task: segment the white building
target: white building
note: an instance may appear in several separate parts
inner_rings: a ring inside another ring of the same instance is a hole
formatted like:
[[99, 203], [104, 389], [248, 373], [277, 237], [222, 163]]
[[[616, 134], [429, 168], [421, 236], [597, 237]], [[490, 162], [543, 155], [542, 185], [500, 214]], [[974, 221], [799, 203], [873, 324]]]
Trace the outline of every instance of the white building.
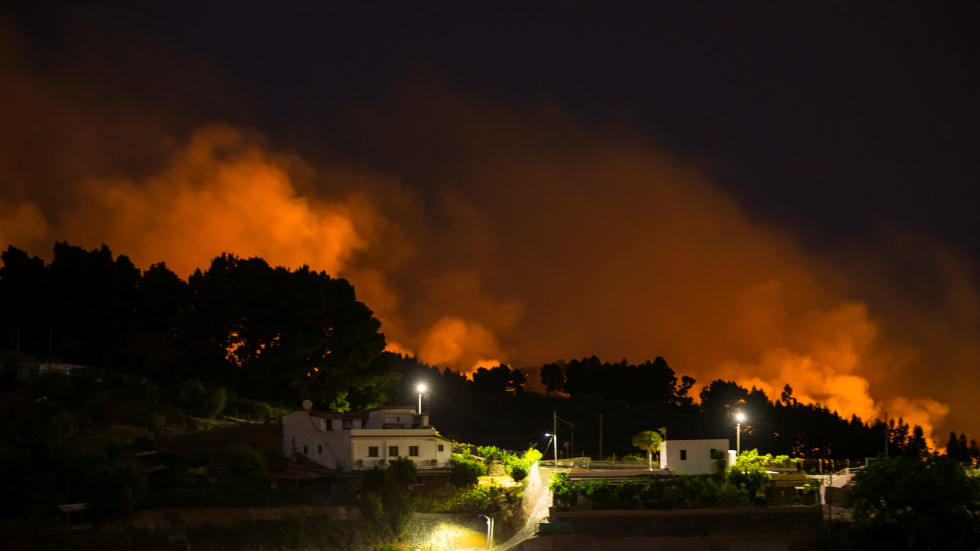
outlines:
[[450, 441], [438, 434], [434, 427], [428, 426], [428, 415], [418, 415], [410, 406], [389, 406], [367, 410], [337, 414], [310, 410], [299, 411], [282, 416], [283, 448], [287, 456], [299, 453], [322, 466], [339, 470], [358, 470], [386, 464], [390, 460], [400, 457], [412, 459], [418, 469], [448, 467], [450, 458]]
[[727, 450], [729, 443], [727, 439], [704, 439], [702, 440], [673, 440], [663, 441], [659, 446], [660, 469], [668, 469], [675, 473], [698, 474], [709, 474], [717, 472], [719, 457], [725, 461], [725, 470], [735, 464], [736, 456], [735, 450]]

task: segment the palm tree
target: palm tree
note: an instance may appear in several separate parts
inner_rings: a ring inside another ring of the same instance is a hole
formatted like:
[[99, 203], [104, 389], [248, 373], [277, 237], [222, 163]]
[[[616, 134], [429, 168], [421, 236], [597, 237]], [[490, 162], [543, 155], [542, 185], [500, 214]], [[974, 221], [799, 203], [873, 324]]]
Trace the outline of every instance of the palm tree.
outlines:
[[652, 456], [653, 452], [659, 450], [659, 447], [663, 439], [659, 432], [650, 430], [652, 431], [644, 431], [639, 433], [633, 437], [632, 442], [633, 446], [646, 451], [648, 460], [648, 469], [652, 471]]

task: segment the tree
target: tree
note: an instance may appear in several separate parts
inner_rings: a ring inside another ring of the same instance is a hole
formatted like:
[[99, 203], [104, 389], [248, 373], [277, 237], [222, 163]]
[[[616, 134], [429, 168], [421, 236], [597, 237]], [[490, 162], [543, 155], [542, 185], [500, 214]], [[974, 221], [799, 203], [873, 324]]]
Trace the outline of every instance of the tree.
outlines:
[[190, 304], [182, 321], [182, 336], [198, 365], [223, 365], [221, 370], [212, 370], [211, 379], [218, 378], [239, 392], [254, 398], [278, 400], [288, 399], [296, 403], [305, 398], [322, 402], [335, 411], [381, 405], [394, 389], [400, 377], [395, 367], [394, 356], [384, 352], [385, 340], [373, 311], [356, 299], [354, 288], [348, 282], [305, 267], [292, 271], [282, 268], [272, 268], [261, 258], [241, 259], [229, 255], [214, 258], [208, 272], [196, 272], [189, 281]]
[[553, 395], [561, 388], [565, 381], [565, 377], [562, 371], [561, 366], [557, 363], [551, 363], [543, 365], [540, 372], [541, 383], [545, 386], [547, 394]]
[[958, 439], [955, 432], [950, 432], [949, 439], [946, 448], [946, 455], [963, 464], [970, 462], [970, 455], [965, 434], [961, 433]]
[[700, 392], [701, 407], [706, 417], [712, 422], [719, 422], [731, 416], [745, 405], [749, 396], [749, 391], [732, 381], [724, 381], [719, 379], [712, 382]]
[[632, 438], [632, 445], [647, 452], [648, 465], [648, 469], [652, 470], [652, 456], [653, 452], [659, 450], [659, 447], [663, 440], [661, 435], [658, 431], [647, 430], [639, 433]]
[[952, 458], [936, 454], [931, 454], [923, 457], [907, 456], [892, 457], [880, 456], [854, 476], [852, 489], [845, 495], [845, 505], [853, 508], [853, 524], [860, 539], [896, 549], [977, 549], [980, 545], [980, 481], [967, 475], [964, 469]]
[[628, 389], [627, 394], [635, 402], [645, 402], [665, 406], [677, 401], [677, 377], [664, 358], [658, 356], [653, 362], [646, 362], [635, 367], [633, 371], [632, 381], [627, 381]]

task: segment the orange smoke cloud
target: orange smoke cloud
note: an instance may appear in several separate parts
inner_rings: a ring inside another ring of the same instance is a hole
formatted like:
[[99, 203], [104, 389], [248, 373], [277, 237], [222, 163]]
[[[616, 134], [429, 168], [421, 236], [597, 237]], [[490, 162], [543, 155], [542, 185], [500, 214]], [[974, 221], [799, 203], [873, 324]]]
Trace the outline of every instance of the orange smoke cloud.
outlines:
[[[496, 327], [494, 333], [518, 361], [530, 364], [595, 354], [613, 360], [626, 356], [637, 361], [664, 355], [678, 374], [691, 374], [704, 384], [718, 377], [761, 388], [774, 400], [788, 382], [798, 399], [820, 403], [846, 417], [913, 419], [930, 434], [970, 401], [949, 402], [958, 392], [933, 381], [928, 394], [923, 393], [922, 374], [937, 369], [949, 374], [968, 373], [977, 352], [977, 313], [961, 303], [976, 304], [974, 278], [964, 274], [960, 259], [936, 261], [919, 254], [905, 271], [895, 271], [868, 256], [856, 261], [844, 250], [815, 255], [803, 248], [788, 231], [751, 220], [733, 199], [717, 187], [697, 163], [682, 161], [640, 136], [586, 128], [549, 106], [530, 114], [424, 87], [408, 92], [397, 111], [357, 121], [367, 125], [368, 142], [376, 150], [398, 150], [405, 179], [445, 193], [447, 227], [456, 238], [433, 238], [421, 254], [436, 267], [467, 265], [495, 295], [519, 299], [521, 316], [517, 324]], [[889, 284], [925, 267], [940, 266], [960, 291], [945, 301], [922, 309], [917, 292], [888, 291]], [[955, 312], [955, 335], [944, 334], [933, 323]], [[440, 162], [420, 167], [403, 159], [438, 158]], [[494, 317], [474, 312], [466, 319], [489, 324]], [[948, 340], [953, 339], [958, 356], [950, 359]], [[977, 427], [974, 420], [958, 425]], [[452, 158], [438, 155], [452, 149]]]
[[104, 242], [129, 255], [137, 265], [146, 266], [161, 258], [179, 274], [185, 276], [223, 252], [231, 252], [240, 256], [260, 256], [273, 265], [296, 267], [306, 264], [333, 274], [340, 272], [354, 253], [366, 246], [356, 231], [352, 209], [342, 201], [324, 201], [298, 194], [291, 173], [300, 162], [295, 158], [267, 153], [238, 130], [225, 126], [211, 126], [198, 130], [164, 173], [138, 183], [123, 179], [86, 180], [77, 190], [79, 204], [87, 205], [86, 209], [68, 213], [63, 223], [66, 234], [79, 244], [88, 245]]
[[[618, 128], [589, 128], [550, 105], [524, 112], [434, 88], [417, 88], [354, 121], [349, 138], [386, 170], [307, 161], [268, 144], [261, 136], [225, 124], [173, 130], [156, 113], [120, 116], [108, 105], [58, 93], [58, 82], [7, 69], [0, 106], [14, 123], [0, 128], [0, 179], [17, 183], [43, 172], [42, 186], [0, 187], [0, 238], [37, 254], [57, 238], [90, 248], [104, 242], [142, 267], [162, 260], [183, 277], [221, 252], [262, 257], [274, 265], [311, 267], [349, 278], [382, 322], [390, 348], [465, 371], [503, 361], [517, 367], [591, 355], [639, 362], [663, 355], [678, 374], [694, 376], [703, 385], [719, 377], [762, 388], [773, 399], [788, 382], [799, 400], [815, 400], [846, 416], [903, 418], [932, 432], [952, 429], [980, 435], [980, 423], [971, 412], [980, 384], [967, 375], [980, 363], [980, 316], [975, 263], [933, 241], [901, 237], [899, 245], [811, 253], [788, 230], [753, 221], [698, 162], [680, 158], [641, 135]], [[142, 141], [131, 165], [127, 141]], [[155, 134], [191, 138], [150, 140]]]
[[31, 244], [48, 236], [48, 224], [43, 214], [35, 204], [4, 205], [0, 204], [0, 243], [9, 244]]
[[427, 331], [418, 356], [435, 365], [449, 365], [458, 366], [465, 372], [475, 371], [478, 367], [492, 367], [501, 363], [503, 354], [494, 334], [481, 324], [468, 321], [447, 315], [441, 319]]

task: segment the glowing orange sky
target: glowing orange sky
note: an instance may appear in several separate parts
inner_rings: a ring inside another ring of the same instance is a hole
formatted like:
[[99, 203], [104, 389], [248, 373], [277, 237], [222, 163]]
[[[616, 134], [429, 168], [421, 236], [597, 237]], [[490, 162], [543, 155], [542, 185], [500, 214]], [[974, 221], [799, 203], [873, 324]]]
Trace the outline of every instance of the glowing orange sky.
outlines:
[[[364, 117], [362, 130], [382, 147], [395, 146], [432, 167], [413, 172], [426, 178], [424, 194], [395, 171], [305, 158], [271, 144], [258, 132], [219, 123], [198, 124], [190, 131], [168, 128], [158, 112], [114, 117], [100, 100], [75, 100], [33, 73], [7, 67], [0, 104], [19, 106], [0, 134], [0, 176], [6, 182], [38, 181], [36, 186], [10, 185], [0, 191], [0, 240], [45, 257], [55, 239], [90, 248], [105, 243], [143, 268], [162, 260], [183, 278], [221, 252], [263, 257], [273, 265], [310, 267], [349, 278], [380, 320], [392, 349], [416, 354], [424, 361], [465, 370], [502, 361], [518, 366], [596, 355], [605, 360], [642, 362], [663, 355], [679, 375], [692, 375], [703, 385], [718, 377], [763, 389], [774, 399], [788, 382], [800, 401], [818, 401], [847, 416], [904, 418], [945, 440], [944, 429], [980, 433], [971, 405], [980, 385], [969, 375], [980, 363], [980, 309], [973, 261], [927, 236], [891, 233], [883, 246], [855, 243], [817, 255], [802, 248], [789, 231], [753, 221], [697, 161], [681, 159], [647, 137], [620, 129], [588, 129], [546, 104], [535, 113], [518, 113], [502, 105], [454, 95], [440, 88], [409, 91], [391, 116]], [[894, 271], [898, 257], [913, 258], [930, 286], [928, 296], [908, 294], [907, 273]], [[148, 161], [130, 171], [110, 168], [133, 147]], [[140, 134], [146, 123], [168, 137], [156, 143]], [[123, 144], [117, 133], [143, 136], [141, 144]], [[38, 139], [17, 139], [27, 129], [40, 131]], [[96, 122], [91, 110], [106, 112], [107, 121]]]

